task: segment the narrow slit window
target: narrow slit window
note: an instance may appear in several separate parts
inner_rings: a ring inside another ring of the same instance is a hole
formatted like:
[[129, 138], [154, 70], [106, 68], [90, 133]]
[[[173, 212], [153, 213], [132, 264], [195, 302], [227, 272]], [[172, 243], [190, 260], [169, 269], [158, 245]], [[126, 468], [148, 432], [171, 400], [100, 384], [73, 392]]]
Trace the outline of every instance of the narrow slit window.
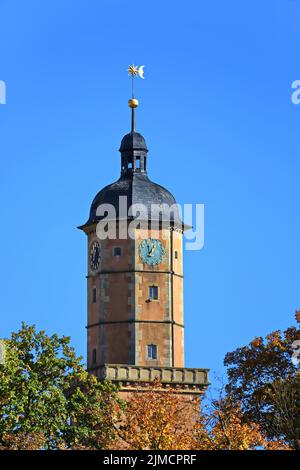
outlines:
[[157, 359], [157, 345], [151, 344], [147, 346], [147, 358], [150, 359]]
[[174, 255], [175, 259], [178, 259], [178, 251], [175, 251]]
[[97, 360], [97, 351], [95, 347], [92, 352], [92, 360], [93, 364], [95, 364]]
[[152, 285], [153, 286], [149, 286], [149, 299], [154, 300], [158, 300], [158, 286]]
[[136, 169], [140, 169], [141, 168], [141, 164], [140, 157], [136, 157]]
[[92, 292], [92, 302], [95, 303], [97, 302], [97, 291], [96, 287], [93, 287]]

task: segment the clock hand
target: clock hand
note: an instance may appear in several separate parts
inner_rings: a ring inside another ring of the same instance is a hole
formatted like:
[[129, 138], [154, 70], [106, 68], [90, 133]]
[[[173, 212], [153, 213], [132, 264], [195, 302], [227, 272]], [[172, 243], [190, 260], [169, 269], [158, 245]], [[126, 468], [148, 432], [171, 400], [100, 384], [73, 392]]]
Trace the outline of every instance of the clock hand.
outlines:
[[149, 251], [149, 256], [153, 256], [154, 252], [153, 254], [155, 248], [155, 244], [153, 241], [151, 244], [151, 247]]

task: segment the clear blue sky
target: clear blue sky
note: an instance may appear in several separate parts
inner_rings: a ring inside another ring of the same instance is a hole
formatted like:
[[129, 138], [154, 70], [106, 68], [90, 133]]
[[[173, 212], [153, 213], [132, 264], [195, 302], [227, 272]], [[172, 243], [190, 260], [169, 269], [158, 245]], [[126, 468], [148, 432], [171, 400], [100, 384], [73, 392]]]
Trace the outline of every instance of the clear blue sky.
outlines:
[[131, 125], [127, 100], [130, 96], [130, 81], [125, 70], [130, 63], [145, 64], [145, 80], [138, 83], [138, 129], [145, 136], [149, 149], [149, 176], [172, 191], [180, 203], [205, 203], [205, 246], [202, 251], [185, 253], [185, 280], [186, 366], [209, 367], [220, 376], [225, 353], [247, 343], [254, 337], [292, 324], [294, 310], [299, 307], [300, 226], [299, 207], [299, 146], [300, 106], [291, 104], [291, 83], [300, 77], [299, 61], [300, 35], [300, 2], [289, 0], [168, 1], [66, 0], [0, 0], [0, 78], [7, 84], [7, 104], [0, 106], [1, 208], [0, 257], [1, 261], [0, 284], [1, 337], [20, 327], [22, 320], [51, 332], [70, 335], [78, 353], [86, 354], [86, 238], [76, 227], [86, 221], [91, 200], [100, 188], [118, 178], [120, 165], [119, 142]]

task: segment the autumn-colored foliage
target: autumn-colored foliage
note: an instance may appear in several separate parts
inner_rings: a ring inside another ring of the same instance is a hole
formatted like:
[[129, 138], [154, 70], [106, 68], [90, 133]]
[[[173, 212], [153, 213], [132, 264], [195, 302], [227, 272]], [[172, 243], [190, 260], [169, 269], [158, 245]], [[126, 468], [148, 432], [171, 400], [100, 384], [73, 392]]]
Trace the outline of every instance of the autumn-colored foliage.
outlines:
[[203, 450], [255, 450], [258, 448], [271, 450], [287, 450], [288, 448], [282, 441], [268, 441], [263, 435], [258, 424], [244, 421], [243, 415], [239, 404], [235, 403], [234, 404], [228, 396], [214, 401], [208, 406], [209, 411], [205, 413], [200, 417], [195, 429], [195, 439], [192, 445], [192, 449]]
[[[90, 449], [163, 450], [250, 450], [261, 449], [276, 450], [299, 449], [300, 388], [299, 365], [293, 358], [293, 342], [300, 339], [299, 330], [295, 327], [288, 328], [285, 332], [276, 331], [263, 338], [256, 338], [248, 345], [226, 355], [225, 364], [228, 368], [228, 382], [223, 395], [202, 407], [200, 412], [200, 402], [182, 389], [172, 388], [155, 381], [151, 384], [136, 384], [135, 393], [122, 392], [127, 400], [121, 400], [117, 388], [108, 382], [101, 382], [87, 373], [66, 337], [49, 336], [43, 331], [37, 332], [35, 327], [23, 324], [19, 332], [13, 334], [6, 342], [5, 364], [0, 364], [0, 450]], [[296, 311], [296, 318], [299, 322], [300, 313]]]
[[[228, 383], [226, 390], [233, 401], [240, 403], [244, 422], [254, 422], [260, 425], [262, 432], [271, 440], [284, 440], [291, 448], [298, 449], [300, 444], [300, 375], [299, 362], [292, 360], [294, 351], [293, 342], [300, 339], [299, 328], [291, 327], [284, 332], [274, 331], [264, 338], [260, 337], [256, 338], [248, 345], [227, 354], [224, 362], [228, 369]], [[296, 320], [299, 320], [299, 312], [296, 312]]]
[[269, 441], [261, 432], [258, 424], [244, 422], [240, 406], [231, 402], [229, 397], [213, 400], [201, 413], [198, 400], [192, 402], [185, 399], [184, 395], [171, 389], [163, 389], [160, 383], [156, 381], [146, 387], [141, 391], [132, 395], [128, 400], [127, 406], [123, 415], [123, 420], [116, 423], [118, 439], [112, 444], [112, 449], [141, 450], [254, 450], [258, 448], [262, 449], [283, 450], [288, 449], [287, 445], [279, 440]]
[[189, 449], [191, 444], [192, 431], [200, 412], [200, 404], [198, 399], [191, 400], [181, 393], [174, 393], [173, 389], [162, 388], [162, 385], [157, 381], [154, 382], [135, 393], [129, 398], [121, 421], [116, 426], [118, 436], [118, 440], [113, 444], [113, 448], [139, 450], [160, 450]]
[[258, 446], [262, 447], [265, 442], [260, 432], [258, 425], [251, 423], [247, 424], [243, 423], [242, 415], [239, 406], [234, 406], [228, 398], [224, 400], [214, 400], [210, 413], [204, 415], [200, 418], [195, 430], [195, 441], [194, 448], [201, 450], [249, 450], [257, 448]]
[[45, 448], [46, 440], [43, 432], [39, 432], [25, 433], [19, 432], [17, 433], [12, 432], [8, 433], [3, 433], [1, 441], [0, 450], [36, 450]]

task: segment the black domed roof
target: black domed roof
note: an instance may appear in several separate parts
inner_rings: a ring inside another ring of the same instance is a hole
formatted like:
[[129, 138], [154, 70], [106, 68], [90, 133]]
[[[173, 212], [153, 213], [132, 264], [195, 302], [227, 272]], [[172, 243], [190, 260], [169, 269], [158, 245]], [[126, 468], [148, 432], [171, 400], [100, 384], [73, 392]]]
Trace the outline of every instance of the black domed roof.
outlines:
[[[177, 207], [173, 208], [170, 215], [168, 208], [176, 204], [176, 200], [170, 192], [163, 187], [151, 181], [146, 174], [135, 173], [130, 177], [126, 178], [122, 177], [117, 181], [103, 188], [96, 196], [93, 201], [91, 206], [89, 219], [85, 225], [90, 225], [99, 221], [105, 216], [99, 217], [96, 213], [98, 207], [103, 204], [111, 204], [115, 209], [117, 219], [124, 217], [124, 214], [120, 214], [119, 205], [120, 196], [127, 196], [127, 215], [131, 206], [136, 205], [143, 205], [145, 208], [145, 212], [140, 213], [144, 220], [159, 220], [182, 226]], [[152, 205], [158, 205], [155, 207]]]
[[144, 138], [141, 134], [134, 131], [132, 131], [124, 136], [121, 142], [120, 148], [119, 150], [121, 153], [129, 151], [138, 150], [148, 151], [146, 143]]

